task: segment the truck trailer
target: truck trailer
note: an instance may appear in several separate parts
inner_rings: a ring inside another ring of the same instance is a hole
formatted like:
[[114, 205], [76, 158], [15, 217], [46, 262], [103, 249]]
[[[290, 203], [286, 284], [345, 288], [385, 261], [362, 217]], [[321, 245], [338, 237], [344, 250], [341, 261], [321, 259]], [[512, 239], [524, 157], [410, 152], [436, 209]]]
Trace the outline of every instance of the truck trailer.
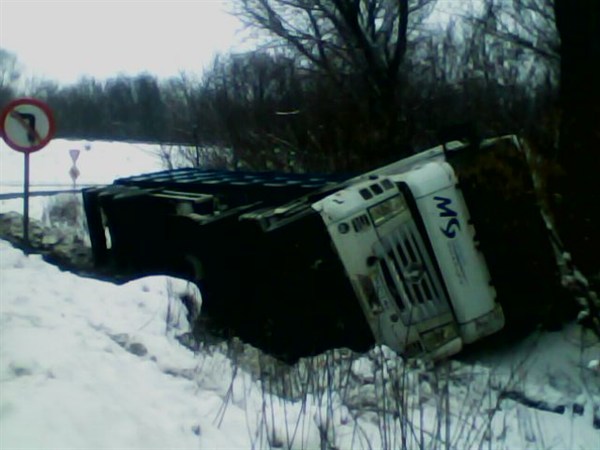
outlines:
[[509, 135], [476, 142], [451, 141], [360, 175], [332, 174], [326, 175], [214, 170], [187, 168], [117, 179], [111, 186], [87, 188], [82, 192], [95, 262], [100, 266], [109, 266], [132, 279], [151, 274], [168, 274], [187, 278], [199, 286], [203, 297], [201, 318], [209, 319], [211, 331], [226, 336], [234, 335], [282, 359], [293, 360], [338, 346], [363, 351], [378, 342], [404, 355], [438, 359], [455, 355], [465, 346], [500, 331], [508, 323], [515, 327], [534, 322], [537, 314], [551, 304], [557, 270], [531, 178], [523, 143], [517, 136]]

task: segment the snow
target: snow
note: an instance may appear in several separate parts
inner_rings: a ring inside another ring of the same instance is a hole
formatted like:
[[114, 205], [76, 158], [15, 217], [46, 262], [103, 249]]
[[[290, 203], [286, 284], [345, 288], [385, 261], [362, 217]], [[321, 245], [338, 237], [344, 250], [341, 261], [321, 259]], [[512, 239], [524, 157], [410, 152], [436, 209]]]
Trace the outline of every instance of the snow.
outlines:
[[[107, 184], [120, 177], [161, 170], [160, 161], [156, 145], [114, 142], [106, 141], [94, 141], [55, 139], [42, 149], [30, 155], [30, 178], [32, 186], [53, 186], [62, 185], [67, 187], [71, 186], [72, 182], [69, 171], [73, 165], [69, 150], [79, 150], [79, 155], [75, 164], [81, 173], [77, 181], [77, 185], [98, 184]], [[23, 154], [12, 150], [4, 142], [0, 141], [0, 159], [2, 163], [0, 169], [0, 177], [3, 187], [12, 186], [22, 190], [23, 176]]]
[[[229, 447], [247, 447], [246, 441], [236, 437], [241, 413], [231, 414], [220, 433], [202, 417], [212, 417], [221, 401], [217, 391], [200, 389], [195, 380], [179, 375], [187, 370], [194, 373], [200, 360], [173, 339], [174, 332], [185, 329], [181, 306], [169, 292], [169, 284], [181, 287], [181, 281], [160, 277], [142, 279], [120, 287], [63, 273], [34, 256], [28, 257], [2, 242], [2, 289], [0, 369], [1, 391], [1, 448], [212, 448], [219, 443]], [[200, 447], [206, 433], [211, 444]], [[171, 317], [167, 328], [167, 314]]]
[[[0, 240], [0, 449], [164, 449], [337, 448], [341, 449], [394, 448], [524, 448], [600, 449], [600, 426], [592, 426], [600, 404], [600, 342], [574, 324], [556, 332], [540, 332], [508, 348], [492, 348], [435, 367], [421, 361], [404, 361], [386, 347], [376, 347], [365, 355], [339, 349], [287, 366], [238, 341], [204, 343], [194, 350], [188, 347], [190, 324], [180, 298], [184, 293], [201, 305], [201, 294], [195, 286], [178, 279], [163, 276], [147, 277], [119, 286], [65, 272]], [[81, 183], [107, 183], [120, 176], [161, 169], [150, 148], [128, 144], [92, 142], [90, 151], [84, 150], [85, 142], [57, 141], [31, 157], [38, 170], [32, 173], [32, 183], [68, 183], [69, 149], [81, 145]], [[3, 193], [18, 181], [19, 154], [0, 147]], [[11, 208], [7, 201], [1, 201], [1, 212]], [[86, 167], [83, 163], [87, 157], [96, 159]]]
[[[79, 150], [79, 155], [75, 164], [80, 173], [76, 181], [78, 186], [101, 184], [109, 184], [117, 178], [155, 171], [162, 170], [158, 147], [154, 145], [116, 142], [55, 139], [42, 149], [30, 155], [30, 191], [70, 189], [74, 185], [69, 173], [73, 165], [69, 150]], [[12, 150], [0, 139], [0, 194], [16, 193], [23, 192], [24, 166], [24, 157], [22, 153]], [[48, 198], [31, 197], [30, 202], [30, 217], [41, 219], [44, 209], [49, 202]], [[11, 211], [23, 212], [23, 202], [20, 198], [0, 201], [0, 213]]]

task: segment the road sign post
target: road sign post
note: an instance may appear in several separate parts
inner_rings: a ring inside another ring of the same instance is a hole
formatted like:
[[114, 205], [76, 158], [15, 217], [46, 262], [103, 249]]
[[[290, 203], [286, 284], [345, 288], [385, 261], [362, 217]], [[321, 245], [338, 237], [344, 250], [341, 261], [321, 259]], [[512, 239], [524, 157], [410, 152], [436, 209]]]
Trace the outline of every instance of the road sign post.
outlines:
[[23, 206], [23, 239], [25, 244], [29, 245], [30, 242], [29, 237], [29, 190], [30, 168], [30, 155], [27, 151], [24, 155], [24, 184], [23, 191], [24, 189]]
[[24, 159], [23, 238], [25, 245], [29, 245], [29, 202], [30, 154], [43, 148], [50, 142], [55, 132], [55, 122], [50, 108], [45, 103], [35, 99], [23, 98], [10, 102], [0, 114], [0, 127], [2, 136], [8, 146], [15, 150], [24, 153]]
[[71, 149], [69, 151], [72, 161], [72, 166], [69, 171], [69, 174], [72, 180], [73, 186], [72, 184], [73, 189], [75, 189], [77, 180], [80, 174], [80, 172], [76, 164], [80, 154], [80, 150], [76, 149]]

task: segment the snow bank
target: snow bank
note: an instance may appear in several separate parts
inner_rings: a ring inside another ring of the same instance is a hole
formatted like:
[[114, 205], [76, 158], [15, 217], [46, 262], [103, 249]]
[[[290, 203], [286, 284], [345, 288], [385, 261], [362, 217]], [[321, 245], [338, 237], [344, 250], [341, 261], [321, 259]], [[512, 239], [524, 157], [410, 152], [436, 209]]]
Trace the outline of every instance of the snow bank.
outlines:
[[246, 433], [238, 433], [244, 422], [244, 412], [231, 413], [220, 432], [210, 423], [222, 401], [218, 392], [200, 389], [195, 379], [176, 375], [187, 371], [194, 374], [200, 361], [176, 341], [174, 335], [188, 330], [184, 312], [174, 293], [183, 290], [199, 299], [197, 290], [181, 281], [164, 277], [151, 277], [120, 286], [88, 279], [81, 279], [45, 263], [37, 256], [27, 256], [2, 241], [0, 245], [1, 280], [0, 351], [0, 448], [185, 448], [248, 447]]

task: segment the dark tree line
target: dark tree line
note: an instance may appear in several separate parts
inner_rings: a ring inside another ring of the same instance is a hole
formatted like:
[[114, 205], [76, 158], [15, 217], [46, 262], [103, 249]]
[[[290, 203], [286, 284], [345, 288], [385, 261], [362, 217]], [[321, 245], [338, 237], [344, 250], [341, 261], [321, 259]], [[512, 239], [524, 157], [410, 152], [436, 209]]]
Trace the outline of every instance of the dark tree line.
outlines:
[[148, 74], [141, 74], [134, 77], [120, 76], [103, 81], [88, 77], [80, 79], [76, 84], [61, 86], [55, 83], [46, 81], [33, 85], [27, 94], [45, 100], [52, 107], [59, 125], [57, 132], [58, 137], [94, 139], [135, 140], [158, 142], [167, 135], [164, 122], [168, 110], [164, 103], [162, 90], [156, 77]]

